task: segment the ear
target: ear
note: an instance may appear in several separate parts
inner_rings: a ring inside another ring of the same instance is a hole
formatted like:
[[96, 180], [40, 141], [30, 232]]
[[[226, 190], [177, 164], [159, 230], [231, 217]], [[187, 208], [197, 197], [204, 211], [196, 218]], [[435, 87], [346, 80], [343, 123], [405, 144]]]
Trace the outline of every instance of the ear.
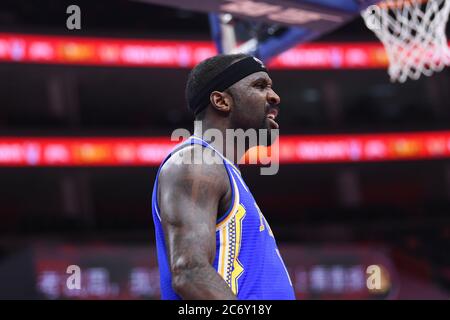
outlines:
[[211, 104], [216, 110], [224, 112], [230, 112], [233, 104], [233, 100], [231, 96], [227, 93], [225, 92], [213, 91], [210, 95], [210, 100]]

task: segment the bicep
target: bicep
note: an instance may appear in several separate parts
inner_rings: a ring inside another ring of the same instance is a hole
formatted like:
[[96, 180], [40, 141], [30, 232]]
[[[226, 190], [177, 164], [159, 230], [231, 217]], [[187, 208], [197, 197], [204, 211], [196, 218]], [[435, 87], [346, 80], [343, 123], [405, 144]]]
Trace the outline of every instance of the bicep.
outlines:
[[161, 221], [164, 230], [168, 259], [172, 270], [178, 267], [189, 268], [194, 268], [208, 264], [212, 265], [215, 255], [215, 232], [217, 212], [222, 190], [217, 181], [217, 173], [205, 171], [198, 167], [198, 170], [181, 171], [177, 170], [170, 170], [163, 177], [160, 187], [160, 196], [159, 200]]

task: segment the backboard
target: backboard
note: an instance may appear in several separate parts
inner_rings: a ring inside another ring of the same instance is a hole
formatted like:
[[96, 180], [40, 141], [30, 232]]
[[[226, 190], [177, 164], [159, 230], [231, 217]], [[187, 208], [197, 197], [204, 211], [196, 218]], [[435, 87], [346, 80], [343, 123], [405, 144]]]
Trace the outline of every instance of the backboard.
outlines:
[[250, 53], [265, 61], [299, 43], [313, 40], [324, 34], [337, 28], [360, 16], [360, 12], [369, 6], [378, 2], [380, 0], [343, 0], [339, 1], [327, 0], [218, 0], [214, 1], [188, 0], [136, 0], [138, 1], [209, 13], [212, 35], [219, 52], [232, 52], [236, 51]]

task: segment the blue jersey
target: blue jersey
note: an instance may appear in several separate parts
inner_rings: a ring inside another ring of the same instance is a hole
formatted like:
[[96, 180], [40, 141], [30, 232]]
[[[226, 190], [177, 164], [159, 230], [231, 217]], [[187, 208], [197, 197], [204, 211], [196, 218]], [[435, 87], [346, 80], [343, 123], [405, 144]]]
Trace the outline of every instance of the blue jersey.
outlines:
[[[200, 144], [207, 148], [213, 149], [221, 156], [228, 175], [232, 191], [232, 203], [228, 211], [222, 216], [217, 218], [216, 229], [216, 254], [213, 266], [217, 272], [226, 282], [238, 299], [243, 300], [274, 300], [295, 299], [293, 287], [288, 273], [280, 254], [273, 234], [249, 189], [242, 178], [240, 172], [234, 164], [224, 157], [208, 143], [198, 137], [192, 136], [181, 144]], [[171, 274], [167, 256], [164, 236], [157, 199], [158, 179], [161, 168], [170, 157], [172, 153], [165, 158], [158, 171], [154, 186], [152, 198], [152, 212], [155, 226], [157, 253], [160, 274], [161, 294], [161, 299], [181, 299], [173, 290], [171, 283]], [[173, 150], [179, 150], [179, 146]]]

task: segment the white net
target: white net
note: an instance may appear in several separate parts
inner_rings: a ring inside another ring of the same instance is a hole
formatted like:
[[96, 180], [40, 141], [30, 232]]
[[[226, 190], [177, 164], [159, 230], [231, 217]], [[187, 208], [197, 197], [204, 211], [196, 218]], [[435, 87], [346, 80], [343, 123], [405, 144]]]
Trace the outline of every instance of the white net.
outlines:
[[445, 31], [450, 9], [450, 0], [387, 0], [371, 6], [361, 13], [367, 27], [373, 31], [383, 44], [386, 50], [389, 61], [389, 67], [388, 72], [392, 81], [405, 82], [408, 78], [416, 80], [423, 74], [429, 76], [436, 72], [441, 71], [445, 66], [450, 64], [450, 52], [447, 41]]

